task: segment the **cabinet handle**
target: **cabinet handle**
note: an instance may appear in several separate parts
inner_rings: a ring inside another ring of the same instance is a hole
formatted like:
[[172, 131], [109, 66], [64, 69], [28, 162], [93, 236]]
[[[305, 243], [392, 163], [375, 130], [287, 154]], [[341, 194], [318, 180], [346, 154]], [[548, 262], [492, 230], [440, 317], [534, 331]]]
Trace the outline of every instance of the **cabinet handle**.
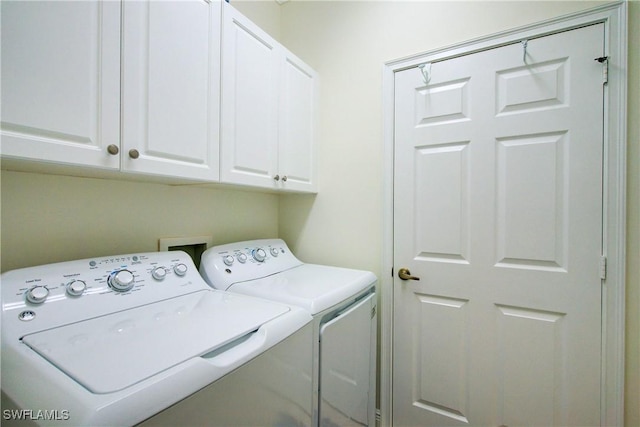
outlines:
[[129, 156], [131, 159], [135, 159], [139, 158], [139, 151], [135, 149], [131, 149], [130, 151], [129, 149]]
[[286, 182], [288, 178], [286, 177], [288, 176], [283, 176], [282, 179], [283, 182]]
[[108, 153], [112, 155], [116, 155], [119, 153], [119, 149], [117, 145], [111, 144], [107, 146], [107, 149]]
[[280, 180], [280, 176], [279, 175], [276, 175], [272, 178], [276, 181], [279, 181]]

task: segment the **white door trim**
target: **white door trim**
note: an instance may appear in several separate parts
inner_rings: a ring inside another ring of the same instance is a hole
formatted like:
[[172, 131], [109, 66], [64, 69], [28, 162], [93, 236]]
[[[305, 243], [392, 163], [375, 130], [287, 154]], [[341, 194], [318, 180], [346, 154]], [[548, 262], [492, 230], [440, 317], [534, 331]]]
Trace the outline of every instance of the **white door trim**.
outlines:
[[394, 73], [406, 69], [415, 67], [422, 63], [439, 61], [503, 45], [596, 23], [605, 23], [605, 50], [609, 60], [608, 82], [605, 86], [605, 131], [603, 217], [603, 255], [607, 258], [606, 277], [603, 281], [602, 354], [602, 374], [601, 425], [622, 425], [624, 421], [624, 360], [625, 304], [626, 183], [627, 33], [627, 5], [624, 0], [596, 8], [408, 57], [386, 63], [383, 67], [384, 200], [383, 223], [384, 231], [382, 268], [383, 276], [380, 280], [382, 330], [381, 328], [380, 426], [392, 426], [393, 290], [393, 280], [391, 273], [393, 266], [393, 172], [394, 144]]

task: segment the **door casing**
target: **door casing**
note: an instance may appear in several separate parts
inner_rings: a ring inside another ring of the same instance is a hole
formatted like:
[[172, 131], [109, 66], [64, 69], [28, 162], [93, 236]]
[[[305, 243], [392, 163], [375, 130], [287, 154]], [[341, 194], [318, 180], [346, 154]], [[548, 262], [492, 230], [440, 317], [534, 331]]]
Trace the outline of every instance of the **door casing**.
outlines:
[[603, 301], [602, 314], [602, 356], [601, 425], [622, 425], [624, 421], [624, 369], [626, 202], [626, 117], [627, 93], [627, 4], [623, 1], [507, 31], [386, 63], [383, 68], [384, 175], [383, 250], [380, 285], [381, 295], [380, 416], [381, 426], [391, 426], [393, 418], [392, 410], [393, 312], [393, 220], [394, 208], [393, 204], [394, 106], [394, 73], [406, 69], [416, 67], [420, 64], [440, 61], [532, 38], [538, 37], [597, 23], [605, 23], [605, 50], [608, 57], [608, 83], [604, 84], [605, 114], [604, 121], [603, 254], [606, 258], [606, 277], [602, 282]]

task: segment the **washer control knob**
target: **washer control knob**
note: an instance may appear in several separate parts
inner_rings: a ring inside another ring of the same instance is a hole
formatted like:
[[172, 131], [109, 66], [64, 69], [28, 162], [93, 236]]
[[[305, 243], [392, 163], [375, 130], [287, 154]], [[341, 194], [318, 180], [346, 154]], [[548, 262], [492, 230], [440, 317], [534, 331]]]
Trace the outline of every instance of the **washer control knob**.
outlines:
[[259, 248], [252, 250], [252, 256], [256, 261], [260, 262], [264, 262], [264, 261], [266, 258], [266, 253], [263, 248]]
[[175, 265], [173, 269], [176, 275], [181, 276], [185, 276], [187, 272], [188, 268], [185, 264], [181, 263], [176, 265]]
[[108, 282], [109, 286], [113, 289], [118, 292], [125, 292], [133, 288], [135, 281], [133, 273], [128, 270], [124, 269], [112, 273], [109, 277]]
[[237, 255], [237, 258], [239, 262], [244, 264], [247, 260], [247, 255], [243, 253], [241, 253]]
[[234, 263], [234, 259], [233, 256], [229, 255], [227, 255], [223, 257], [223, 261], [225, 265], [230, 266]]
[[66, 287], [66, 291], [69, 295], [74, 296], [79, 296], [83, 294], [86, 289], [86, 284], [87, 283], [82, 280], [74, 280], [69, 283], [68, 283]]
[[278, 249], [273, 247], [271, 249], [270, 247], [270, 252], [273, 257], [277, 257], [279, 254]]
[[35, 286], [27, 291], [26, 296], [27, 301], [35, 304], [39, 304], [44, 302], [49, 294], [49, 290], [44, 286]]
[[160, 281], [164, 280], [167, 274], [167, 273], [166, 269], [162, 266], [158, 266], [160, 267], [155, 267], [152, 271], [152, 277], [157, 280]]

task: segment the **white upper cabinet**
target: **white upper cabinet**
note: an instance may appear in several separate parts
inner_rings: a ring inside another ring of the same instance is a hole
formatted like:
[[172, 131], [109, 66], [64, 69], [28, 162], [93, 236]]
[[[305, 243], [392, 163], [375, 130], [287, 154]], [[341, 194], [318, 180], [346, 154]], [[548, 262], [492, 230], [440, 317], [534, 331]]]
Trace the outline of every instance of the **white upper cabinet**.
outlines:
[[221, 140], [221, 178], [223, 182], [268, 187], [274, 186], [277, 171], [278, 123], [278, 97], [280, 54], [280, 49], [276, 41], [233, 8], [225, 4], [223, 8], [222, 87]]
[[69, 164], [82, 165], [117, 170], [120, 165], [119, 158], [108, 154], [107, 146], [119, 147], [120, 81], [120, 2], [50, 2], [3, 1], [1, 5], [1, 50], [2, 54], [1, 85], [2, 121], [1, 125], [2, 155], [5, 159], [15, 158]]
[[279, 136], [278, 141], [279, 145], [278, 170], [283, 188], [290, 190], [308, 191], [313, 192], [317, 190], [315, 175], [316, 171], [315, 140], [315, 128], [317, 121], [317, 110], [316, 105], [318, 93], [318, 76], [311, 68], [289, 52], [285, 50], [285, 57], [282, 63], [280, 98]]
[[[140, 177], [151, 176], [207, 183], [220, 182], [287, 191], [315, 192], [315, 121], [318, 77], [315, 72], [228, 4], [219, 0], [69, 1], [1, 1], [1, 94], [2, 112], [0, 153], [3, 160], [17, 159], [21, 162], [3, 162], [3, 167], [31, 169], [35, 163], [39, 171], [88, 175], [122, 173]], [[23, 159], [38, 162], [23, 166]], [[48, 165], [73, 166], [66, 169]]]
[[216, 0], [152, 1], [70, 1], [2, 2], [2, 157], [115, 170], [131, 173], [210, 182], [219, 180], [220, 37], [221, 25], [221, 2]]
[[316, 191], [314, 155], [314, 124], [317, 78], [315, 72], [285, 49], [271, 37], [229, 5], [223, 4], [222, 74], [221, 153], [221, 178], [222, 182], [275, 189], [312, 192]]
[[220, 36], [221, 5], [219, 1], [192, 0], [188, 1], [124, 1], [123, 42], [122, 121], [122, 170], [155, 175], [164, 175], [208, 181], [219, 180]]

